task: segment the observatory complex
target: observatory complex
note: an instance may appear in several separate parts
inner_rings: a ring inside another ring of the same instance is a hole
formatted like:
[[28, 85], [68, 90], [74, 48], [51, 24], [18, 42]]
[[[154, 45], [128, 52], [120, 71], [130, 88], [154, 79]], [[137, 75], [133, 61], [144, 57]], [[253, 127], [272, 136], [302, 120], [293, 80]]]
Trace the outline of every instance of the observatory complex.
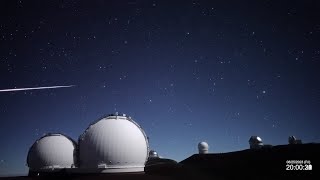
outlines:
[[143, 172], [147, 159], [148, 161], [149, 148], [148, 139], [142, 128], [130, 117], [124, 114], [120, 115], [116, 113], [102, 118], [91, 124], [89, 126], [78, 139], [78, 143], [66, 136], [61, 134], [47, 134], [36, 141], [29, 150], [27, 160], [30, 175], [38, 175], [41, 173], [55, 172], [64, 169], [72, 173], [109, 173], [132, 172]]
[[[203, 141], [197, 144], [199, 152], [178, 163], [175, 160], [163, 158], [154, 150], [150, 150], [149, 145], [148, 138], [141, 126], [130, 117], [125, 114], [120, 114], [116, 113], [105, 116], [90, 124], [76, 141], [63, 134], [57, 133], [50, 133], [45, 135], [34, 142], [30, 148], [27, 157], [27, 165], [29, 168], [29, 176], [63, 175], [69, 175], [76, 176], [90, 173], [90, 177], [101, 174], [111, 177], [127, 176], [128, 177], [141, 177], [145, 174], [149, 177], [154, 177], [149, 175], [154, 175], [179, 176], [183, 179], [188, 179], [193, 173], [208, 174], [213, 174], [213, 177], [221, 175], [228, 175], [233, 171], [239, 171], [239, 167], [244, 172], [254, 172], [257, 177], [264, 173], [263, 170], [267, 169], [276, 174], [283, 168], [283, 162], [293, 156], [300, 157], [303, 159], [311, 159], [310, 154], [314, 154], [315, 150], [311, 148], [312, 144], [307, 145], [303, 145], [301, 141], [293, 136], [288, 137], [288, 146], [273, 146], [264, 144], [262, 140], [259, 136], [251, 136], [249, 140], [250, 149], [240, 151], [225, 153], [210, 153], [208, 143]], [[281, 162], [275, 165], [272, 170], [268, 169], [265, 162]], [[306, 152], [303, 155], [300, 151]], [[196, 179], [200, 179], [197, 175]]]

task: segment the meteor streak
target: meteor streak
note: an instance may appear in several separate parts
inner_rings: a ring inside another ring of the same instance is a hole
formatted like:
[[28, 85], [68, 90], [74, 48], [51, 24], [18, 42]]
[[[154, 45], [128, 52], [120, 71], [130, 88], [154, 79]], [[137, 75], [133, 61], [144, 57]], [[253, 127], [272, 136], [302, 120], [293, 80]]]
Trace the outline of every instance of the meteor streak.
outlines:
[[33, 90], [48, 89], [64, 88], [74, 87], [76, 85], [70, 85], [68, 86], [56, 86], [42, 87], [38, 87], [24, 88], [20, 88], [8, 89], [4, 89], [0, 90], [0, 92], [7, 92], [22, 91]]

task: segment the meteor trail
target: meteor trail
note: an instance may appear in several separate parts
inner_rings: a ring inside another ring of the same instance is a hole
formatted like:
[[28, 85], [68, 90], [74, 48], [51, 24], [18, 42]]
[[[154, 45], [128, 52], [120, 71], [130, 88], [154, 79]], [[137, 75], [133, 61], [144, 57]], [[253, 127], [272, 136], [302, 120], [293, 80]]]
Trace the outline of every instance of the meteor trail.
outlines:
[[4, 89], [0, 90], [0, 92], [7, 92], [22, 91], [33, 90], [48, 89], [64, 88], [74, 87], [76, 85], [71, 85], [67, 86], [55, 86], [43, 87], [39, 87], [23, 88], [8, 89]]

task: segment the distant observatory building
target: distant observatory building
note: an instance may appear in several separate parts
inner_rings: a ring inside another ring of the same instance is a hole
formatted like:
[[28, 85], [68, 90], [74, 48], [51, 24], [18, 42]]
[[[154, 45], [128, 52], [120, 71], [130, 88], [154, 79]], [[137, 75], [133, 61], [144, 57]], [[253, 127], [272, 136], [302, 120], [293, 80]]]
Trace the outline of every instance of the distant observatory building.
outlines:
[[199, 154], [207, 154], [209, 150], [209, 146], [208, 143], [204, 142], [200, 142], [198, 145]]
[[148, 159], [149, 148], [147, 136], [141, 127], [129, 117], [124, 114], [120, 115], [116, 113], [103, 118], [91, 124], [79, 138], [79, 167], [82, 171], [86, 171], [89, 173], [106, 173], [129, 172], [137, 172], [144, 171], [145, 164]]
[[250, 149], [259, 149], [263, 147], [263, 144], [262, 139], [258, 136], [251, 136], [249, 140]]
[[159, 157], [158, 153], [154, 150], [150, 150], [149, 153], [149, 159], [155, 158], [159, 158]]
[[289, 144], [302, 144], [302, 140], [298, 139], [297, 140], [295, 136], [289, 136], [288, 141]]
[[27, 164], [29, 168], [29, 173], [49, 172], [65, 168], [71, 168], [75, 167], [76, 163], [76, 142], [70, 138], [64, 135], [60, 134], [55, 134], [49, 133], [39, 139], [33, 144], [29, 150], [27, 158]]

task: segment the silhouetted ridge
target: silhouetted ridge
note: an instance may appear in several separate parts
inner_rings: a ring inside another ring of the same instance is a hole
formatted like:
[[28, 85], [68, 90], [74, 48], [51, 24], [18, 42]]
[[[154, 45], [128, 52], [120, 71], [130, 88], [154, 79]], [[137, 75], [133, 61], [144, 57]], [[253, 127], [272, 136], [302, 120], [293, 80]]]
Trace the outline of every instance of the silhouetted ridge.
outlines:
[[286, 160], [310, 160], [312, 166], [315, 168], [319, 167], [319, 161], [318, 152], [320, 152], [320, 144], [311, 143], [309, 144], [279, 145], [280, 146], [267, 146], [260, 149], [250, 149], [239, 151], [225, 153], [207, 154], [195, 154], [188, 158], [180, 162], [185, 172], [188, 171], [194, 170], [207, 175], [229, 177], [242, 176], [246, 177], [251, 176], [257, 177], [262, 176], [272, 177], [277, 176], [306, 175], [311, 174], [316, 172], [316, 169], [310, 170], [304, 170], [286, 171]]

